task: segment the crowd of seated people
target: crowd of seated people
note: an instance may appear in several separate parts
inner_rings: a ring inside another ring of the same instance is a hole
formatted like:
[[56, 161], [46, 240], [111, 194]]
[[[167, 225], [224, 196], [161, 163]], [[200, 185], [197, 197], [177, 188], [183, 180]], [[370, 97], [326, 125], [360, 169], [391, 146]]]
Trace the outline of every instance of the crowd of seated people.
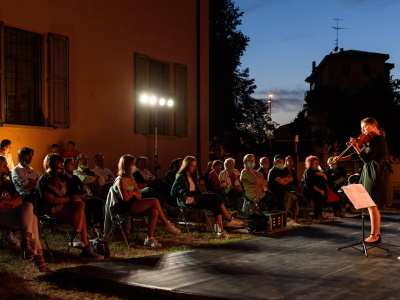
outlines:
[[[73, 238], [70, 246], [82, 249], [82, 258], [104, 260], [103, 256], [93, 252], [89, 245], [89, 237], [103, 236], [104, 210], [105, 201], [111, 188], [116, 196], [115, 212], [145, 213], [149, 217], [148, 232], [143, 245], [151, 247], [160, 247], [161, 245], [154, 236], [156, 226], [159, 221], [164, 231], [178, 235], [181, 231], [166, 219], [164, 208], [179, 203], [189, 207], [212, 210], [218, 227], [218, 236], [230, 237], [225, 228], [242, 226], [243, 222], [234, 218], [241, 213], [240, 201], [244, 195], [247, 200], [253, 203], [255, 208], [287, 211], [288, 221], [295, 222], [298, 215], [302, 193], [315, 204], [314, 218], [322, 218], [322, 205], [332, 204], [335, 216], [341, 216], [341, 201], [336, 200], [332, 202], [328, 197], [328, 191], [336, 192], [346, 181], [346, 173], [332, 165], [325, 173], [319, 172], [314, 157], [308, 158], [302, 181], [298, 180], [292, 157], [275, 155], [271, 169], [268, 157], [261, 157], [257, 170], [254, 154], [246, 154], [243, 159], [243, 168], [241, 172], [236, 168], [234, 159], [212, 160], [204, 176], [197, 169], [197, 160], [192, 156], [174, 159], [165, 179], [154, 176], [148, 169], [148, 159], [144, 157], [135, 158], [130, 155], [123, 155], [119, 161], [117, 177], [105, 166], [104, 155], [98, 152], [94, 157], [95, 165], [94, 169], [89, 169], [89, 157], [77, 150], [73, 141], [68, 142], [68, 148], [60, 156], [57, 144], [52, 145], [51, 152], [43, 159], [44, 172], [41, 176], [30, 165], [34, 156], [34, 150], [26, 146], [18, 150], [18, 165], [12, 168], [7, 180], [8, 166], [13, 166], [10, 140], [3, 140], [1, 144], [0, 169], [3, 170], [0, 180], [0, 188], [4, 191], [1, 196], [0, 212], [12, 217], [0, 221], [2, 226], [9, 224], [4, 240], [15, 246], [20, 247], [32, 258], [40, 271], [50, 270], [43, 259], [42, 250], [38, 237], [37, 218], [33, 213], [34, 209], [40, 213], [70, 224], [73, 231]], [[22, 236], [21, 243], [15, 236], [15, 228], [20, 229]], [[26, 220], [8, 221], [21, 214], [26, 216]], [[227, 210], [225, 203], [230, 204], [231, 214]]]

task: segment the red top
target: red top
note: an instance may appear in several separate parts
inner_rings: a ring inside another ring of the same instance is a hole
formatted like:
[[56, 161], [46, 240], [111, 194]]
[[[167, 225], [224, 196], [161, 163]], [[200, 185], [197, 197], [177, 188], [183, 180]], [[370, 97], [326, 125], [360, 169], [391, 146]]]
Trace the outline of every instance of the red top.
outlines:
[[221, 183], [219, 179], [218, 174], [213, 170], [212, 170], [209, 175], [209, 180], [212, 186], [213, 190], [219, 190], [220, 188]]

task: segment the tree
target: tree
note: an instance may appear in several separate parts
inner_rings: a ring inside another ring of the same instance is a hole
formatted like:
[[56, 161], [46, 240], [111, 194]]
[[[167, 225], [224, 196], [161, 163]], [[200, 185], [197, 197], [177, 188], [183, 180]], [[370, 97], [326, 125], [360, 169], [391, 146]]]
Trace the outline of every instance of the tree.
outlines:
[[249, 79], [249, 69], [240, 70], [240, 60], [250, 39], [236, 28], [242, 23], [240, 17], [244, 14], [229, 0], [212, 0], [210, 4], [210, 115], [210, 149], [223, 147], [233, 154], [243, 151], [248, 148], [257, 147], [266, 141], [266, 132], [274, 126], [268, 122], [267, 107], [262, 101], [251, 97], [255, 89], [254, 79]]

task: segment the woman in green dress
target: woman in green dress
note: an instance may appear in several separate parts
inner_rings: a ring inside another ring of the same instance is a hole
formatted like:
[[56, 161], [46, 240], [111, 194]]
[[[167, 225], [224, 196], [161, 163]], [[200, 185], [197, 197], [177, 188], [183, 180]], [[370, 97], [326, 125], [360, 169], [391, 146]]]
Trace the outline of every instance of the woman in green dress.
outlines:
[[368, 208], [371, 221], [371, 235], [364, 241], [369, 243], [378, 244], [381, 242], [380, 229], [380, 214], [378, 208], [378, 206], [381, 207], [385, 204], [386, 198], [390, 193], [390, 183], [389, 178], [391, 171], [389, 161], [389, 157], [387, 143], [384, 135], [384, 131], [378, 127], [378, 123], [376, 119], [372, 117], [369, 117], [361, 120], [361, 130], [364, 135], [372, 136], [365, 146], [361, 148], [358, 144], [356, 139], [352, 138], [349, 143], [356, 151], [348, 156], [339, 158], [335, 156], [334, 161], [361, 160], [364, 164], [360, 177], [359, 183], [363, 185], [366, 190], [377, 205]]

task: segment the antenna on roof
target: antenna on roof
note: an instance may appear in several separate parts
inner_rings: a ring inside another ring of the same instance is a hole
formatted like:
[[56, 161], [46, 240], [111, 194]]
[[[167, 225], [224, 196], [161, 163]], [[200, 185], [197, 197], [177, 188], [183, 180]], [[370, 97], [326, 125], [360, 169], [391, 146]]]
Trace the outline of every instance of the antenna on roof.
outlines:
[[340, 20], [344, 21], [344, 19], [334, 18], [335, 21], [336, 19], [336, 26], [331, 27], [337, 31], [337, 37], [335, 41], [336, 42], [335, 45], [336, 45], [334, 49], [335, 52], [337, 52], [339, 48], [339, 41], [338, 36], [339, 30], [343, 29], [347, 29], [349, 28], [345, 28], [339, 27], [339, 22]]

